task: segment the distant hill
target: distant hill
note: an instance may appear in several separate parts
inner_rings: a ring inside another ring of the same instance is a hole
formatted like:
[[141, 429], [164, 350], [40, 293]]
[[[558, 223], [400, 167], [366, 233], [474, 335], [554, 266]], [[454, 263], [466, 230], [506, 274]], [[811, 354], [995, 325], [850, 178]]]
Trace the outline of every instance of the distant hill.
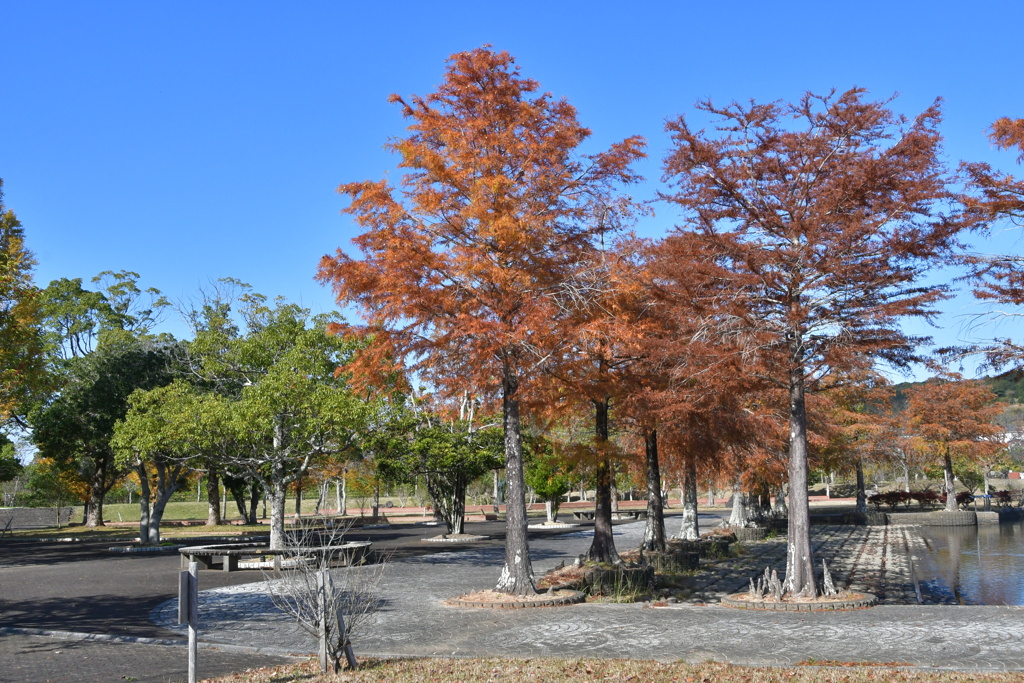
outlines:
[[[998, 396], [1000, 401], [1010, 404], [1024, 404], [1024, 371], [1014, 370], [995, 376], [964, 380], [972, 382], [978, 382], [986, 385]], [[894, 385], [896, 393], [893, 402], [894, 412], [901, 412], [905, 406], [904, 393], [910, 388], [924, 384], [924, 382], [905, 382]]]

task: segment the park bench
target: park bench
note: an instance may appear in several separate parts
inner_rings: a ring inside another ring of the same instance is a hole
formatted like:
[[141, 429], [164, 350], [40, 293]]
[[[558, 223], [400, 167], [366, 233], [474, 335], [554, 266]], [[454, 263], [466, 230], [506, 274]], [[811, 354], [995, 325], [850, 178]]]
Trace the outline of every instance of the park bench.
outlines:
[[[613, 519], [624, 519], [643, 520], [647, 519], [647, 510], [621, 510], [617, 513], [613, 513]], [[576, 520], [594, 520], [596, 514], [596, 510], [574, 510], [572, 513]]]
[[238, 571], [241, 558], [261, 558], [272, 557], [274, 569], [280, 569], [285, 558], [300, 560], [304, 557], [330, 552], [336, 554], [335, 563], [339, 566], [351, 566], [360, 563], [368, 553], [371, 545], [371, 541], [355, 541], [333, 546], [294, 549], [269, 549], [264, 543], [244, 543], [198, 546], [187, 547], [179, 549], [182, 569], [187, 569], [189, 562], [197, 562], [202, 568], [211, 569], [219, 566], [225, 572]]

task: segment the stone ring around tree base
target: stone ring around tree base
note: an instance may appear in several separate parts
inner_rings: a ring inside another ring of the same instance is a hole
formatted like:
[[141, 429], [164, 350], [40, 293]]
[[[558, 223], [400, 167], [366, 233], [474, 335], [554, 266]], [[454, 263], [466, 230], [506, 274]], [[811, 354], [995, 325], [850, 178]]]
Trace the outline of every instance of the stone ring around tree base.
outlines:
[[446, 543], [469, 543], [488, 539], [489, 537], [484, 535], [464, 534], [444, 534], [420, 539], [425, 542]]
[[518, 609], [563, 606], [581, 603], [585, 601], [587, 595], [580, 591], [568, 589], [561, 589], [550, 592], [543, 592], [528, 596], [506, 594], [493, 591], [480, 591], [453, 598], [445, 602], [448, 606], [500, 609]]
[[739, 593], [723, 597], [720, 603], [724, 606], [734, 608], [754, 610], [785, 611], [842, 611], [872, 607], [877, 604], [877, 598], [873, 594], [861, 592], [848, 592], [837, 596], [823, 596], [812, 599], [785, 600], [780, 601], [760, 599], [751, 599], [748, 593]]

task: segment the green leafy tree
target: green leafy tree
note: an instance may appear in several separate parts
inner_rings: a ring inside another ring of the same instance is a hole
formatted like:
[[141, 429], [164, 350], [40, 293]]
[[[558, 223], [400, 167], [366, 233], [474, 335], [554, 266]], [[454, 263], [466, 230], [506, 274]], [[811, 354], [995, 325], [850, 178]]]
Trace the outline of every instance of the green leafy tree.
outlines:
[[380, 430], [383, 436], [368, 440], [364, 446], [372, 449], [382, 475], [392, 481], [411, 481], [418, 477], [423, 477], [437, 514], [445, 522], [448, 534], [461, 534], [465, 532], [465, 505], [467, 489], [472, 481], [489, 471], [500, 467], [504, 456], [502, 431], [498, 428], [499, 421], [478, 423], [464, 413], [457, 419], [446, 419], [435, 413], [420, 412], [416, 414], [408, 412], [391, 420], [391, 429]]
[[60, 513], [61, 508], [79, 500], [80, 483], [73, 473], [68, 471], [50, 458], [37, 456], [29, 467], [27, 487], [29, 493], [27, 502], [32, 506], [45, 507], [53, 507], [57, 509], [56, 521], [58, 528], [62, 525]]
[[573, 464], [565, 458], [561, 457], [554, 451], [550, 442], [542, 437], [530, 437], [523, 441], [530, 456], [525, 469], [525, 482], [545, 503], [548, 524], [556, 522], [561, 498], [570, 491], [575, 480], [576, 474]]
[[17, 455], [15, 444], [4, 435], [0, 434], [0, 483], [10, 481], [20, 475], [23, 470], [23, 466]]
[[42, 456], [51, 459], [55, 466], [74, 473], [88, 488], [85, 515], [86, 526], [103, 525], [102, 507], [105, 495], [127, 471], [115, 461], [111, 443], [115, 424], [127, 414], [129, 396], [137, 389], [150, 389], [170, 383], [174, 374], [174, 361], [168, 344], [149, 339], [140, 339], [124, 332], [119, 335], [112, 335], [87, 355], [76, 359], [68, 366], [59, 395], [35, 409], [30, 416], [34, 440]]
[[216, 394], [219, 418], [209, 426], [218, 430], [220, 448], [213, 459], [221, 468], [259, 483], [269, 502], [272, 548], [282, 548], [284, 543], [285, 496], [289, 486], [302, 479], [313, 463], [353, 451], [368, 406], [349, 390], [345, 376], [336, 371], [350, 362], [355, 343], [327, 331], [328, 324], [339, 320], [330, 316], [312, 316], [308, 310], [279, 299], [272, 303], [238, 281], [223, 281], [236, 287], [239, 293], [233, 300], [224, 297], [209, 302], [198, 311], [199, 329], [186, 351], [189, 373], [198, 386]]
[[116, 454], [116, 464], [122, 468], [131, 468], [137, 474], [140, 486], [140, 539], [144, 545], [158, 545], [160, 541], [160, 526], [166, 505], [182, 483], [191, 462], [209, 448], [212, 430], [204, 429], [214, 416], [207, 413], [207, 402], [184, 381], [178, 380], [166, 386], [144, 391], [138, 390], [129, 397], [127, 415], [115, 425], [112, 446]]

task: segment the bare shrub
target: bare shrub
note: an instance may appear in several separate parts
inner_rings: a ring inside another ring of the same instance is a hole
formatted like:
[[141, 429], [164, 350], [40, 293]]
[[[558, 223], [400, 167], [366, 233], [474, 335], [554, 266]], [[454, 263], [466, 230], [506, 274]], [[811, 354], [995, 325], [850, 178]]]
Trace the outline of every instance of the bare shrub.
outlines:
[[340, 671], [342, 657], [346, 659], [348, 667], [354, 669], [357, 665], [350, 638], [362, 628], [381, 603], [379, 588], [386, 565], [386, 558], [379, 558], [376, 563], [367, 565], [361, 548], [346, 547], [344, 537], [351, 525], [351, 521], [341, 524], [328, 517], [310, 517], [304, 519], [293, 529], [286, 533], [284, 556], [272, 572], [264, 572], [265, 586], [275, 606], [294, 618], [299, 627], [317, 640], [321, 672], [327, 673], [329, 667], [335, 672]]

